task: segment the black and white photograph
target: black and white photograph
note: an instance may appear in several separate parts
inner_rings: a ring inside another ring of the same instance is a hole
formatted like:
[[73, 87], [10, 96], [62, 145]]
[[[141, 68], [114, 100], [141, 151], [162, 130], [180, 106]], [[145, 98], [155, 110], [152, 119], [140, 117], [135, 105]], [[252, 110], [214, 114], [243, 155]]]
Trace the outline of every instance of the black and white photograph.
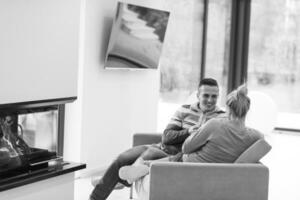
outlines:
[[300, 200], [299, 184], [300, 172], [300, 0], [0, 0], [0, 200], [286, 200]]

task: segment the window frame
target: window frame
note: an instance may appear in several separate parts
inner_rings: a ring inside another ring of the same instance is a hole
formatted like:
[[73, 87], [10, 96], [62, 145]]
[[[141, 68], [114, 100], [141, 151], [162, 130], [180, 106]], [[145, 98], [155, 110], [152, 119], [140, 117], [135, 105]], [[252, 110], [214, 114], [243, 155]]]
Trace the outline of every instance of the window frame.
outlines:
[[209, 10], [208, 8], [209, 0], [204, 0], [204, 8], [203, 25], [202, 43], [201, 60], [200, 78], [200, 80], [199, 81], [203, 79], [204, 78], [206, 62], [206, 57], [207, 37], [207, 33], [208, 27], [207, 29], [208, 23], [208, 14]]
[[63, 156], [64, 142], [64, 134], [65, 118], [65, 104], [61, 104], [59, 105], [58, 106], [58, 128], [57, 145], [57, 155], [62, 157]]

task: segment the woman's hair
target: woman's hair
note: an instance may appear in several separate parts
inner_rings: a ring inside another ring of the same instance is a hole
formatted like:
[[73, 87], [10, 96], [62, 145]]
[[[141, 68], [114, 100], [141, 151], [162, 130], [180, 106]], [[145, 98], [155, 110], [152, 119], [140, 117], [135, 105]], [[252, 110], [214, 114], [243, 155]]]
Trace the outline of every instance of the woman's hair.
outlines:
[[250, 107], [250, 99], [247, 95], [247, 88], [245, 84], [242, 85], [238, 87], [238, 88], [227, 95], [226, 105], [227, 105], [230, 111], [230, 112], [234, 117], [241, 118], [245, 117]]

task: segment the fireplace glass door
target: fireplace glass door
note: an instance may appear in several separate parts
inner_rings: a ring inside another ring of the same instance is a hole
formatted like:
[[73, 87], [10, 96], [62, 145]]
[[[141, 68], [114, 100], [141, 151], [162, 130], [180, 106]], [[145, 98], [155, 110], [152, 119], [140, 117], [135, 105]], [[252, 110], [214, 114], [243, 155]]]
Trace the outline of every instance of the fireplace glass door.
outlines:
[[47, 165], [47, 162], [57, 158], [58, 124], [58, 106], [53, 106], [49, 107], [45, 107], [33, 109], [25, 109], [11, 112], [1, 113], [0, 118], [0, 177], [19, 172], [23, 172]]

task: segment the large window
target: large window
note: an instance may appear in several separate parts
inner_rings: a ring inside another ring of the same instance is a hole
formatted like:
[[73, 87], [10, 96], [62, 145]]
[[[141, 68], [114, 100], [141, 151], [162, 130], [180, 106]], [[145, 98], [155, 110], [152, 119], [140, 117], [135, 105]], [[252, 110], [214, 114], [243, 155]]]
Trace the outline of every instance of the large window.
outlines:
[[[247, 1], [231, 0], [178, 0], [175, 5], [172, 0], [165, 0], [166, 7], [171, 11], [170, 22], [164, 48], [164, 54], [160, 63], [161, 73], [161, 81], [158, 126], [161, 131], [171, 115], [180, 104], [184, 103], [189, 95], [196, 90], [200, 77], [212, 77], [218, 80], [221, 87], [221, 96], [219, 104], [223, 106], [227, 92], [240, 84], [247, 79], [249, 89], [263, 92], [269, 95], [277, 104], [279, 113], [276, 127], [300, 130], [300, 125], [294, 123], [300, 116], [300, 0], [266, 0], [262, 1], [258, 0]], [[247, 26], [250, 18], [250, 27]], [[163, 114], [165, 109], [168, 114]], [[160, 119], [164, 115], [165, 120]]]
[[173, 0], [165, 0], [165, 8], [170, 11], [170, 15], [168, 27], [165, 39], [165, 43], [163, 49], [163, 54], [160, 63], [161, 84], [160, 89], [160, 98], [158, 122], [158, 129], [159, 131], [163, 130], [170, 117], [181, 104], [185, 102], [192, 92], [196, 90], [199, 80], [200, 80], [202, 43], [204, 9], [204, 0], [177, 0], [175, 4]]
[[[205, 1], [209, 4], [206, 6], [204, 0], [178, 0], [175, 4], [173, 0], [166, 0], [165, 5], [171, 13], [164, 48], [164, 52], [160, 64], [161, 76], [160, 99], [158, 114], [158, 131], [162, 131], [177, 108], [184, 103], [190, 103], [197, 98], [195, 92], [197, 89], [200, 77], [214, 77], [219, 83], [221, 91], [219, 104], [223, 107], [227, 90], [228, 73], [229, 55], [231, 15], [232, 0], [211, 0]], [[204, 13], [207, 8], [207, 13]], [[208, 14], [206, 19], [205, 14]], [[202, 58], [203, 54], [206, 57]]]
[[300, 40], [300, 0], [263, 0], [252, 0], [251, 11], [250, 37], [249, 46], [248, 69], [248, 80], [249, 88], [253, 90], [258, 90], [264, 92], [273, 98], [278, 107], [279, 114], [277, 127], [296, 129], [300, 129], [300, 125], [293, 123], [300, 118]]
[[228, 69], [229, 61], [230, 38], [231, 16], [231, 0], [209, 0], [208, 9], [207, 29], [206, 52], [205, 73], [205, 77], [212, 77], [216, 79], [219, 83], [220, 87], [220, 92], [219, 105], [224, 106], [225, 104], [225, 98], [227, 93], [228, 75], [229, 67]]
[[165, 4], [167, 9], [170, 10], [171, 15], [170, 16], [166, 39], [166, 43], [164, 45], [164, 53], [161, 59], [160, 65], [161, 77], [161, 85], [160, 89], [161, 93], [161, 97], [162, 101], [181, 103], [191, 92], [197, 88], [197, 84], [200, 78], [200, 68], [201, 58], [203, 23], [203, 1], [195, 0], [178, 0], [175, 4], [173, 0], [167, 0]]

